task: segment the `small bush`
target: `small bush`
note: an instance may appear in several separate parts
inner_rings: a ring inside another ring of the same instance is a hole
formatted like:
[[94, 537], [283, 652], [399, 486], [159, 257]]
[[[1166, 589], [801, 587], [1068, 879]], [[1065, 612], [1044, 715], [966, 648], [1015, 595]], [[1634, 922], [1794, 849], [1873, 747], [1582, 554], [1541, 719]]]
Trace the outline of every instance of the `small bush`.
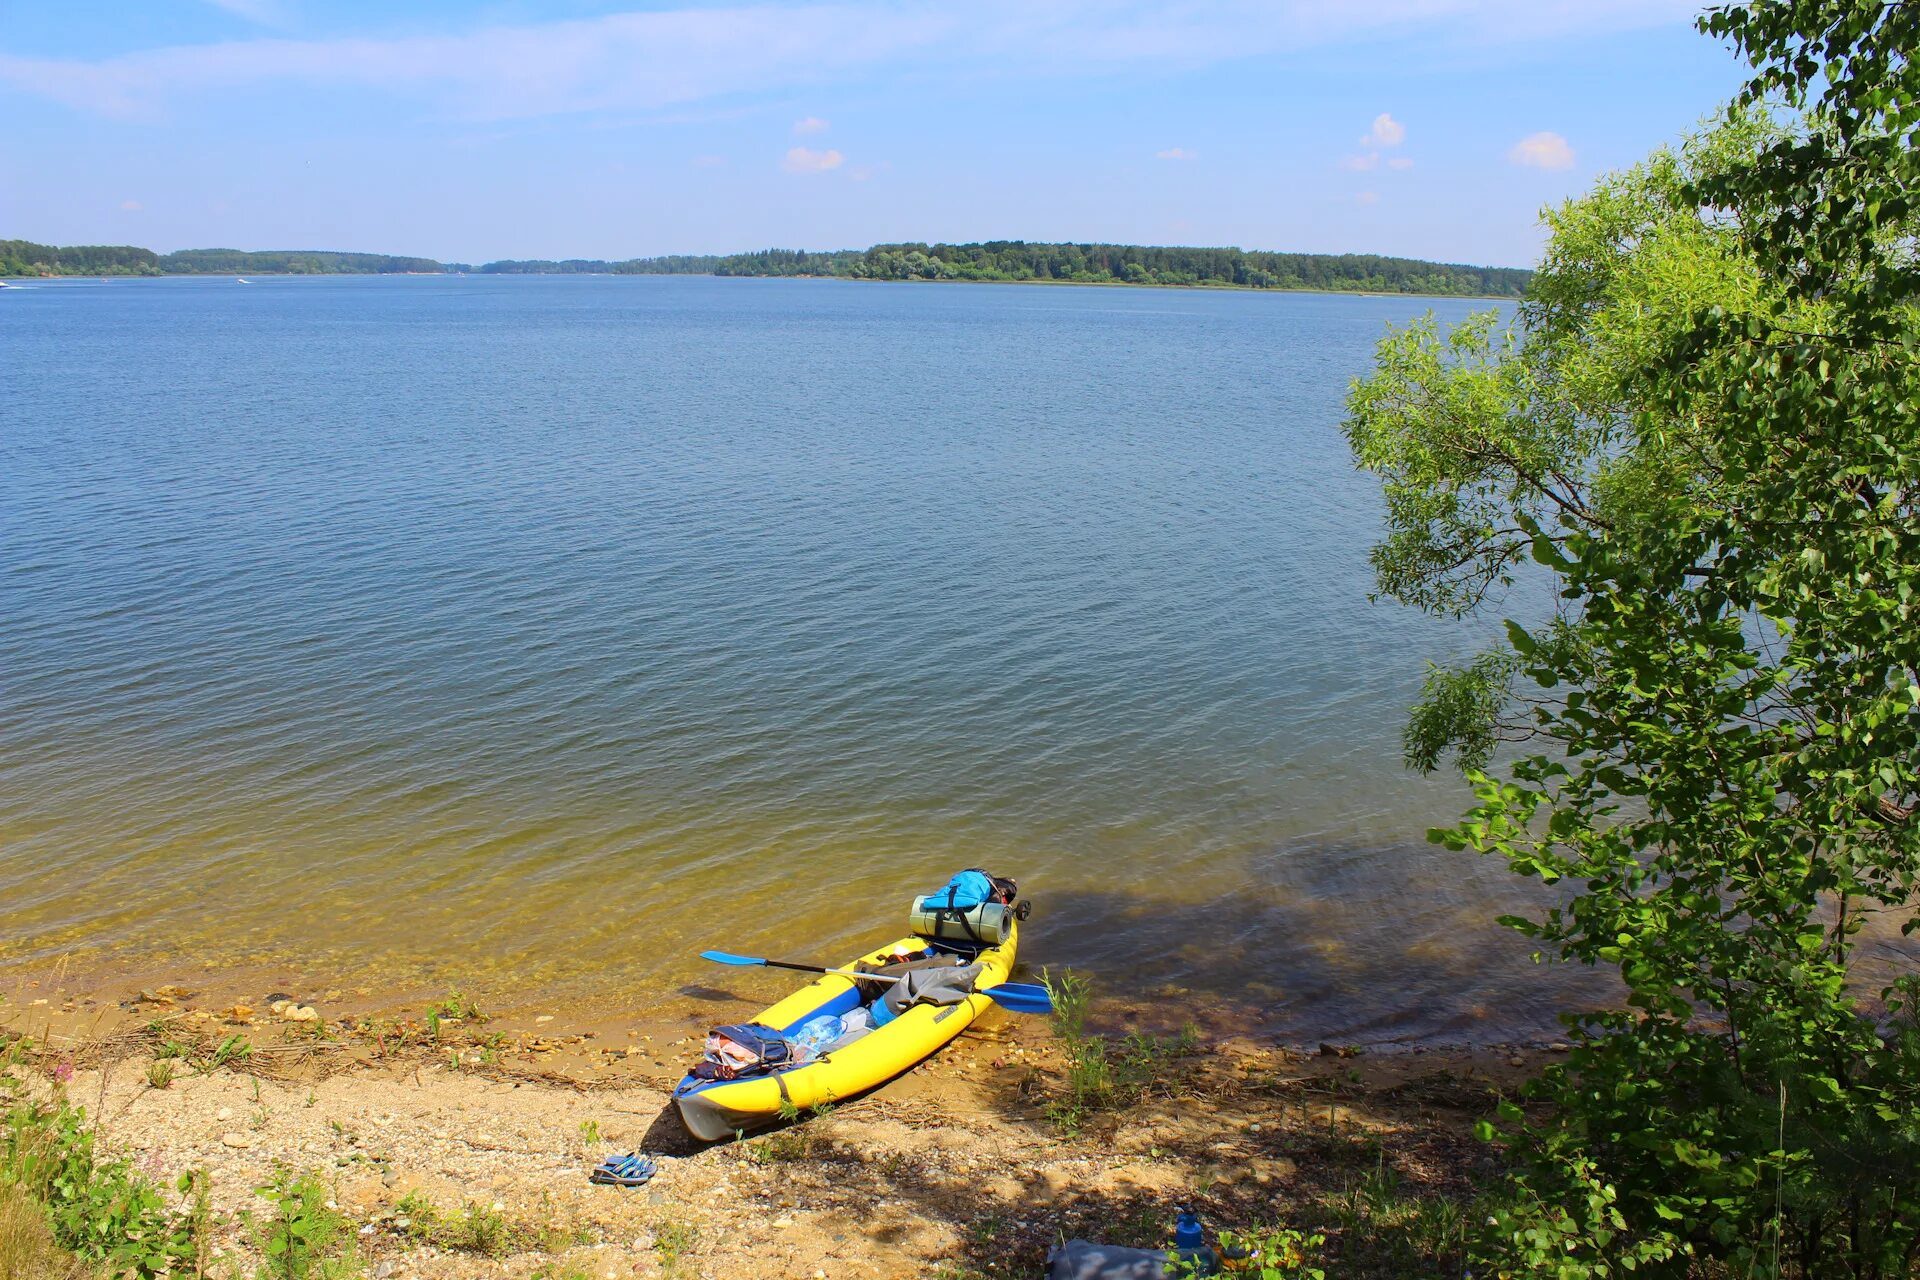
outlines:
[[1163, 1037], [1134, 1031], [1118, 1039], [1091, 1033], [1085, 1028], [1092, 1002], [1092, 984], [1082, 976], [1066, 970], [1056, 979], [1050, 972], [1041, 975], [1055, 1006], [1055, 1028], [1067, 1060], [1066, 1094], [1048, 1102], [1044, 1114], [1063, 1132], [1076, 1134], [1093, 1114], [1133, 1106], [1165, 1081], [1167, 1068], [1176, 1059], [1192, 1054], [1198, 1043], [1198, 1029], [1189, 1023], [1177, 1036]]
[[486, 1021], [487, 1017], [473, 1001], [456, 990], [450, 990], [445, 998], [428, 1006], [427, 1017], [433, 1022], [449, 1020], [480, 1022]]
[[[450, 1251], [466, 1253], [487, 1257], [502, 1257], [533, 1241], [528, 1230], [507, 1221], [501, 1205], [470, 1202], [454, 1213], [444, 1212], [420, 1192], [410, 1192], [395, 1205], [396, 1216], [405, 1220], [404, 1231], [410, 1239]], [[556, 1234], [544, 1243], [571, 1243], [571, 1236]]]
[[[1320, 1264], [1325, 1237], [1289, 1228], [1273, 1227], [1242, 1232], [1224, 1231], [1219, 1233], [1220, 1250], [1227, 1256], [1244, 1259], [1237, 1273], [1259, 1280], [1325, 1280], [1326, 1272]], [[1191, 1262], [1176, 1263], [1176, 1275], [1189, 1276], [1200, 1274]]]
[[17, 1188], [0, 1181], [0, 1276], [39, 1280], [97, 1280], [98, 1272], [58, 1246], [40, 1206]]
[[413, 1240], [428, 1240], [439, 1227], [442, 1217], [441, 1211], [428, 1197], [417, 1191], [409, 1191], [394, 1206], [396, 1225]]
[[689, 1224], [664, 1219], [655, 1224], [653, 1231], [653, 1246], [662, 1271], [669, 1276], [680, 1276], [683, 1263], [698, 1243], [698, 1229]]
[[223, 1067], [229, 1067], [248, 1061], [253, 1053], [253, 1046], [243, 1035], [235, 1034], [223, 1039], [206, 1059], [199, 1064], [202, 1073], [206, 1074]]
[[[43, 1207], [55, 1245], [81, 1257], [103, 1263], [116, 1274], [145, 1278], [185, 1272], [198, 1262], [201, 1218], [171, 1212], [158, 1188], [132, 1170], [126, 1160], [98, 1160], [83, 1109], [59, 1099], [51, 1103], [21, 1102], [8, 1110], [0, 1137], [0, 1180]], [[184, 1193], [197, 1187], [195, 1177], [184, 1174], [176, 1185]]]
[[505, 1218], [500, 1206], [469, 1202], [458, 1214], [445, 1218], [432, 1235], [433, 1242], [441, 1248], [488, 1257], [501, 1257], [514, 1251], [519, 1233]]
[[1342, 1264], [1372, 1274], [1415, 1275], [1460, 1275], [1465, 1269], [1474, 1233], [1471, 1223], [1486, 1216], [1486, 1211], [1454, 1200], [1408, 1195], [1381, 1152], [1375, 1169], [1343, 1192], [1330, 1206], [1340, 1230]]
[[256, 1272], [257, 1280], [349, 1280], [362, 1272], [355, 1250], [353, 1227], [342, 1215], [328, 1207], [329, 1195], [326, 1186], [313, 1174], [297, 1174], [282, 1168], [270, 1183], [256, 1190], [273, 1208], [265, 1216], [242, 1215], [255, 1244], [266, 1260]]

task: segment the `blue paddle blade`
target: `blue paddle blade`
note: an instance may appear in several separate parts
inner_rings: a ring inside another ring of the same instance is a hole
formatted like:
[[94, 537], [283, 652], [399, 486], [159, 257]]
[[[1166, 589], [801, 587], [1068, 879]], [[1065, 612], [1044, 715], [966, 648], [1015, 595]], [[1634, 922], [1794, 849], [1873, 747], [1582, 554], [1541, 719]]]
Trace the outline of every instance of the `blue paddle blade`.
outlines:
[[1035, 987], [1024, 984], [1001, 984], [978, 992], [987, 996], [1000, 1006], [1012, 1012], [1045, 1015], [1053, 1014], [1054, 1010], [1051, 998], [1044, 987]]
[[701, 958], [723, 964], [739, 966], [755, 966], [762, 965], [766, 962], [760, 958], [748, 957], [712, 950], [700, 952]]

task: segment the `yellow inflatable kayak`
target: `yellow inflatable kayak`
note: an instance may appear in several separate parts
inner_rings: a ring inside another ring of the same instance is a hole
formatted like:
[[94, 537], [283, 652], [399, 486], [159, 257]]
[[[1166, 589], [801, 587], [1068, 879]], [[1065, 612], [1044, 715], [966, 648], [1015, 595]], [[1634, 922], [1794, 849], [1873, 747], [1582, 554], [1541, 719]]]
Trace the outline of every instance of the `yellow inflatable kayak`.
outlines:
[[[817, 1058], [765, 1074], [730, 1080], [707, 1080], [689, 1073], [675, 1089], [674, 1099], [687, 1130], [702, 1140], [715, 1141], [776, 1122], [784, 1109], [806, 1109], [848, 1100], [903, 1073], [957, 1037], [993, 1000], [981, 992], [1008, 980], [1014, 965], [1018, 940], [1017, 929], [1009, 923], [1006, 940], [970, 956], [981, 967], [972, 994], [951, 1005], [915, 1004], [872, 1031]], [[759, 1013], [751, 1021], [789, 1035], [822, 1014], [844, 1015], [862, 1004], [853, 978], [829, 973]], [[862, 961], [880, 965], [901, 951], [919, 952], [929, 944], [924, 937], [911, 936], [868, 953], [841, 967], [853, 969]]]

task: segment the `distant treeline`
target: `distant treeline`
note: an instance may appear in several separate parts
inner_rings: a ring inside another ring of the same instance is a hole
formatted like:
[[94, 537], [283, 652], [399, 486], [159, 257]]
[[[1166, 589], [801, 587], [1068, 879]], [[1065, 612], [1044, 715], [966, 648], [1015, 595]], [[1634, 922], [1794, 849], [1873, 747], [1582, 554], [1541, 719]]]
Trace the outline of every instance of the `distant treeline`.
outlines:
[[76, 275], [81, 276], [154, 276], [172, 274], [387, 274], [413, 272], [436, 273], [461, 267], [423, 258], [328, 251], [284, 250], [252, 252], [226, 249], [199, 249], [160, 254], [148, 249], [128, 246], [49, 246], [21, 240], [0, 240], [0, 276]]
[[1532, 274], [1527, 269], [1478, 267], [1372, 255], [1299, 254], [1222, 248], [1153, 247], [1099, 244], [1048, 244], [996, 241], [970, 244], [885, 244], [866, 249], [823, 252], [772, 250], [721, 256], [676, 255], [628, 260], [503, 261], [480, 267], [486, 273], [711, 274], [725, 276], [829, 276], [854, 279], [921, 280], [1059, 281], [1517, 297]]
[[1526, 269], [1481, 267], [1370, 255], [1297, 254], [1222, 248], [1155, 247], [1097, 244], [1036, 244], [1002, 241], [958, 245], [906, 243], [830, 252], [773, 249], [733, 255], [677, 255], [616, 261], [578, 259], [492, 262], [476, 268], [422, 258], [324, 251], [185, 250], [167, 254], [126, 246], [53, 247], [24, 241], [0, 241], [0, 275], [375, 274], [475, 271], [492, 274], [708, 274], [722, 276], [815, 276], [884, 280], [1049, 281], [1509, 297], [1521, 295], [1532, 273]]

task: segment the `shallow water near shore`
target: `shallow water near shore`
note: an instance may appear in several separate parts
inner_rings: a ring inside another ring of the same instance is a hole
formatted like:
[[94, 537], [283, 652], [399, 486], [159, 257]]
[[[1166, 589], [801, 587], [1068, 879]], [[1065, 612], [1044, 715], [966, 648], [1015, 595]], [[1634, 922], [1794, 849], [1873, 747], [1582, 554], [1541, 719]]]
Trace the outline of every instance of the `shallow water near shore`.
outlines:
[[1460, 786], [1402, 770], [1398, 734], [1427, 660], [1459, 656], [1486, 636], [1367, 599], [1378, 489], [1351, 468], [1338, 428], [1343, 394], [1386, 326], [1431, 309], [1453, 320], [1484, 304], [1407, 298], [748, 280], [559, 277], [64, 281], [0, 295], [0, 903], [0, 968], [285, 965], [363, 983], [460, 985], [504, 1000], [548, 996], [638, 1004], [717, 977], [693, 955], [709, 945], [829, 963], [902, 931], [908, 900], [966, 864], [1015, 875], [1037, 905], [1022, 958], [1092, 970], [1109, 990], [1198, 993], [1279, 1034], [1364, 1042], [1481, 1039], [1535, 1033], [1595, 989], [1578, 971], [1538, 968], [1490, 919], [1528, 900], [1500, 866], [1426, 846], [1421, 835], [1464, 807]]

